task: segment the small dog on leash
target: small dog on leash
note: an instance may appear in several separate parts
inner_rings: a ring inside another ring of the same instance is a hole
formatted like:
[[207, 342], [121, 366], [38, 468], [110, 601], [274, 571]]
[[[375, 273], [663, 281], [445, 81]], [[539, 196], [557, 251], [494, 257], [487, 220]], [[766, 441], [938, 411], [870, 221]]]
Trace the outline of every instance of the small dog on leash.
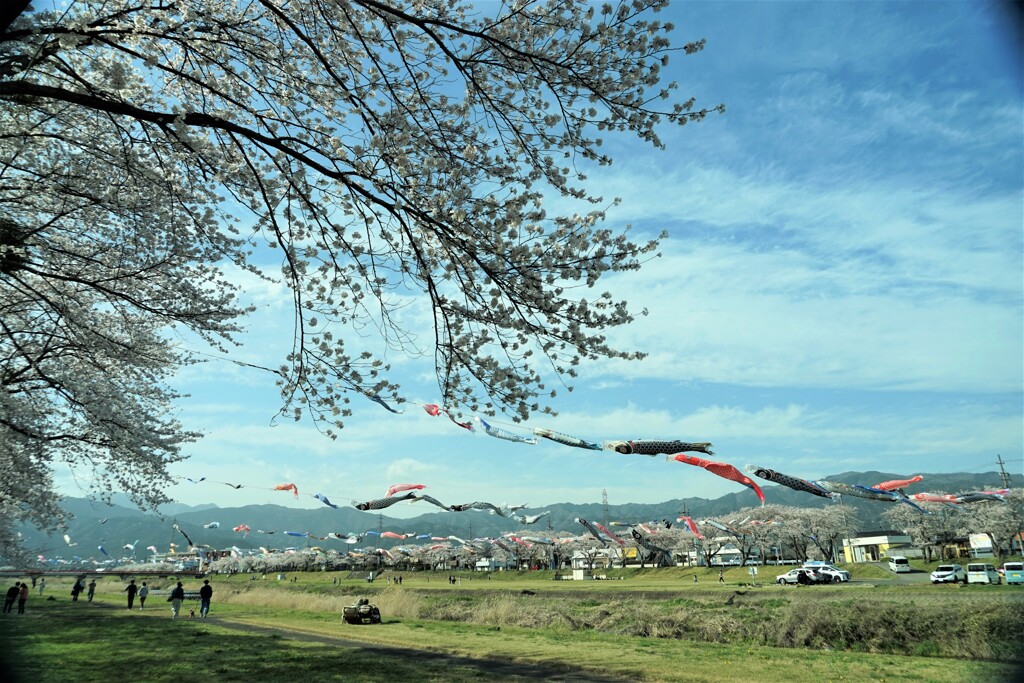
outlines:
[[194, 618], [195, 614], [195, 612], [194, 608], [193, 608], [189, 610], [189, 619]]

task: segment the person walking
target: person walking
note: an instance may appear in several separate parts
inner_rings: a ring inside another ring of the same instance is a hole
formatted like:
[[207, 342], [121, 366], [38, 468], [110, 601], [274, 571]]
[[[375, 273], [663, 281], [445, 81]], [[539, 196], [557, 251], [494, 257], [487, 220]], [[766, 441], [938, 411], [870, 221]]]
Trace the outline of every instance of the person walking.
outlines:
[[7, 590], [3, 611], [4, 614], [9, 613], [12, 611], [14, 603], [17, 599], [20, 592], [21, 582], [16, 582], [15, 585]]
[[696, 585], [698, 582], [698, 578], [696, 574], [695, 573], [693, 577], [693, 581]]
[[719, 573], [718, 577], [719, 583], [725, 583], [724, 578], [724, 570], [720, 570]]
[[79, 595], [82, 591], [84, 587], [81, 578], [76, 578], [75, 582], [71, 590], [72, 601], [77, 602]]
[[178, 582], [176, 587], [172, 590], [168, 599], [172, 605], [172, 618], [176, 619], [179, 613], [182, 601], [184, 600], [184, 591], [182, 582]]
[[96, 583], [95, 579], [92, 579], [88, 585], [87, 598], [88, 602], [92, 602], [95, 593]]
[[209, 584], [209, 580], [204, 580], [204, 584], [199, 591], [200, 599], [200, 614], [201, 618], [206, 618], [209, 611], [211, 598], [212, 598], [213, 590]]
[[45, 577], [41, 578], [38, 584], [38, 592], [41, 597], [42, 597], [45, 586]]
[[130, 581], [128, 586], [123, 590], [127, 592], [127, 607], [129, 610], [132, 609], [138, 588], [135, 584], [135, 580], [134, 579]]
[[29, 596], [29, 587], [27, 582], [23, 582], [21, 585], [18, 600], [18, 615], [25, 615], [25, 604]]
[[143, 610], [145, 601], [148, 596], [149, 592], [149, 588], [146, 582], [142, 582], [142, 586], [139, 590], [138, 595], [140, 604], [139, 611]]

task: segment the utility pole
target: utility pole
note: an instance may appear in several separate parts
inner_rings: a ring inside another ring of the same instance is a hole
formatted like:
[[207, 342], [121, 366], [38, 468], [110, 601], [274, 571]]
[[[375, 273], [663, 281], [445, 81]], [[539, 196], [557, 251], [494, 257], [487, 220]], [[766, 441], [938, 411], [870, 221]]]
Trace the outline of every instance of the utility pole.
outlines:
[[603, 516], [603, 524], [607, 527], [609, 523], [609, 509], [607, 490], [603, 488], [602, 494]]
[[1010, 488], [1011, 483], [1010, 475], [1006, 471], [1004, 467], [1004, 462], [1002, 458], [1001, 459], [1001, 454], [997, 454], [997, 463], [999, 466], [1000, 474], [1002, 482], [1004, 488]]

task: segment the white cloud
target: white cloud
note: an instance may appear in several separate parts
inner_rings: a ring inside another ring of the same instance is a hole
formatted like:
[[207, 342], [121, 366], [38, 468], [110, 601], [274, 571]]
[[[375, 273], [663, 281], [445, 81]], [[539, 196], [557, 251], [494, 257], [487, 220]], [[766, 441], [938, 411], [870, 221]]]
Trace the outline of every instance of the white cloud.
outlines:
[[401, 458], [389, 464], [386, 470], [387, 477], [395, 483], [417, 483], [415, 482], [406, 482], [405, 479], [422, 475], [428, 475], [437, 471], [438, 469], [437, 465], [420, 461], [412, 458]]
[[[638, 310], [646, 306], [651, 315], [628, 328], [613, 331], [610, 337], [619, 348], [639, 348], [652, 354], [643, 364], [603, 363], [587, 365], [587, 371], [601, 375], [654, 376], [756, 385], [923, 389], [942, 391], [1019, 391], [1022, 351], [1022, 256], [1019, 193], [976, 196], [970, 188], [959, 192], [866, 182], [814, 190], [770, 176], [741, 177], [725, 170], [690, 168], [660, 182], [652, 178], [626, 178], [621, 190], [627, 207], [641, 207], [640, 221], [680, 226], [663, 246], [663, 256], [638, 271], [611, 277], [603, 284]], [[674, 185], [693, 189], [685, 194], [668, 191]]]

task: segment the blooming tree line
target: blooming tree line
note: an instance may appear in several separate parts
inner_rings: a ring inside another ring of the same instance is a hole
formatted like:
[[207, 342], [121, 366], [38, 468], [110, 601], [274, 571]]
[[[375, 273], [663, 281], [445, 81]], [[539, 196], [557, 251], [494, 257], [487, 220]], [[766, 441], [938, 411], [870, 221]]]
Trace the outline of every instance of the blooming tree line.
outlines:
[[1001, 556], [1005, 548], [1013, 554], [1021, 554], [1021, 542], [1020, 535], [1024, 530], [1024, 491], [1016, 489], [1007, 492], [1005, 502], [974, 504], [964, 508], [932, 504], [926, 506], [930, 514], [922, 515], [906, 506], [895, 506], [882, 514], [895, 528], [905, 531], [910, 537], [913, 545], [922, 549], [926, 560], [942, 559], [942, 547], [953, 539], [973, 533], [987, 533], [991, 537], [995, 551]]
[[[268, 536], [259, 539], [270, 547], [217, 547], [205, 544], [174, 547], [170, 555], [140, 561], [137, 542], [123, 547], [132, 551], [131, 557], [64, 557], [51, 551], [38, 557], [41, 564], [85, 567], [102, 565], [130, 571], [166, 571], [166, 563], [191, 562], [199, 556], [202, 571], [245, 572], [358, 569], [365, 571], [389, 568], [404, 570], [455, 570], [479, 567], [478, 560], [489, 560], [488, 567], [527, 568], [566, 567], [574, 556], [590, 567], [602, 559], [654, 567], [677, 563], [704, 565], [791, 562], [820, 559], [843, 561], [843, 541], [864, 526], [857, 518], [858, 509], [839, 502], [826, 508], [803, 508], [772, 504], [694, 521], [696, 536], [690, 526], [665, 519], [642, 522], [609, 521], [603, 526], [617, 528], [615, 539], [580, 532], [523, 529], [492, 537], [436, 537], [424, 540], [428, 535], [409, 536], [397, 543], [369, 535], [350, 538], [340, 531], [322, 538], [308, 533], [304, 541], [288, 539], [297, 545], [284, 549], [270, 546]], [[925, 515], [905, 505], [890, 505], [883, 516], [895, 532], [910, 535], [912, 545], [924, 551], [926, 561], [963, 557], [967, 534], [987, 533], [999, 557], [1019, 546], [1014, 539], [1024, 525], [1022, 493], [1010, 491], [1003, 500], [957, 506], [924, 502]]]
[[[610, 163], [601, 137], [625, 133], [660, 148], [659, 127], [698, 121], [722, 106], [701, 107], [661, 80], [668, 57], [701, 51], [703, 40], [672, 47], [672, 26], [657, 19], [667, 0], [462, 2], [445, 0], [188, 0], [139, 4], [118, 0], [83, 0], [50, 9], [15, 0], [0, 9], [0, 472], [0, 543], [11, 544], [15, 520], [47, 525], [60, 521], [53, 476], [56, 464], [68, 465], [92, 493], [126, 492], [143, 508], [167, 501], [161, 487], [183, 447], [200, 436], [175, 418], [172, 374], [199, 357], [188, 345], [167, 343], [172, 332], [230, 354], [248, 309], [233, 272], [286, 282], [295, 305], [293, 350], [272, 370], [288, 416], [311, 415], [330, 435], [342, 427], [351, 395], [394, 397], [398, 389], [383, 353], [432, 354], [440, 393], [446, 405], [522, 419], [534, 412], [551, 412], [552, 385], [570, 384], [581, 358], [639, 358], [636, 350], [612, 348], [604, 335], [634, 318], [627, 303], [596, 287], [604, 274], [636, 268], [656, 253], [658, 239], [633, 242], [627, 226], [604, 227], [605, 210], [616, 201], [587, 191], [586, 174]], [[427, 342], [399, 320], [409, 301], [425, 302]], [[258, 269], [252, 253], [279, 252], [280, 275]], [[553, 214], [542, 205], [544, 196], [559, 196], [564, 210]]]

